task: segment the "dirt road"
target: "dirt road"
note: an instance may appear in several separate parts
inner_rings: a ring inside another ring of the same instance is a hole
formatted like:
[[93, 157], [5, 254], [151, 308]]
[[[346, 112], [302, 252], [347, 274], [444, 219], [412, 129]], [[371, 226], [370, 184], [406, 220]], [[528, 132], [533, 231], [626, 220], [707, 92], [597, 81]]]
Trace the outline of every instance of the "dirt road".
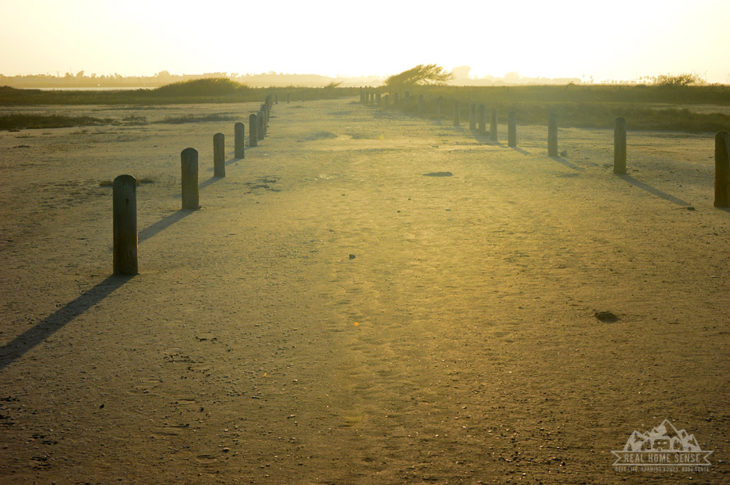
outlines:
[[[518, 151], [474, 136], [468, 130], [370, 109], [350, 99], [274, 105], [269, 136], [241, 160], [229, 160], [225, 179], [212, 179], [212, 135], [224, 131], [232, 159], [233, 121], [0, 132], [1, 216], [0, 391], [0, 483], [478, 483], [663, 483], [691, 477], [703, 484], [728, 482], [726, 450], [730, 444], [729, 336], [730, 306], [730, 213], [712, 208], [713, 136], [629, 133], [629, 177], [611, 175], [612, 133], [598, 130], [561, 129], [560, 158], [546, 157], [545, 127], [520, 127]], [[647, 431], [666, 419], [695, 436], [702, 450], [714, 450], [706, 473], [619, 473], [611, 467], [633, 430]], [[108, 278], [111, 272], [111, 189], [98, 184], [125, 172], [151, 181], [139, 186], [140, 275], [130, 279]], [[179, 152], [188, 145], [200, 149], [202, 210], [179, 212]], [[156, 120], [172, 112], [202, 116], [224, 110], [244, 121], [254, 105], [203, 105], [130, 111]], [[599, 312], [611, 312], [618, 321], [600, 321]]]

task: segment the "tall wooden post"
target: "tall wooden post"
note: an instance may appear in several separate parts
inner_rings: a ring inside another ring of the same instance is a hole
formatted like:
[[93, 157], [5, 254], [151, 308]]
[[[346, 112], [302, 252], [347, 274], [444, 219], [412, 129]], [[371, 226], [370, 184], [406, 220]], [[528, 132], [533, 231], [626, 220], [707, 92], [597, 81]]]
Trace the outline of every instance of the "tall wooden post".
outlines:
[[508, 115], [508, 146], [513, 148], [517, 146], [517, 140], [516, 119], [516, 115], [514, 111], [510, 111]]
[[486, 133], [486, 108], [484, 104], [480, 104], [478, 108], [478, 131], [481, 135]]
[[193, 148], [186, 148], [181, 152], [182, 209], [187, 210], [196, 210], [200, 208], [199, 203], [198, 168], [198, 152]]
[[552, 113], [550, 113], [548, 123], [548, 156], [558, 156], [558, 131], [557, 120], [556, 116]]
[[614, 141], [614, 166], [613, 170], [614, 174], [626, 174], [626, 161], [627, 157], [626, 136], [626, 123], [624, 118], [620, 117], [615, 120]]
[[214, 177], [225, 177], [225, 137], [223, 133], [216, 133], [213, 138], [214, 152]]
[[237, 159], [241, 159], [245, 158], [245, 128], [243, 123], [237, 122], [234, 126], [234, 157]]
[[118, 275], [136, 275], [138, 271], [138, 244], [136, 198], [136, 179], [130, 175], [119, 175], [113, 182], [113, 274]]
[[726, 132], [718, 132], [715, 138], [715, 193], [714, 206], [725, 208], [730, 207], [730, 135]]
[[258, 142], [258, 127], [259, 123], [257, 119], [257, 115], [253, 113], [249, 117], [249, 146], [253, 147], [257, 146]]

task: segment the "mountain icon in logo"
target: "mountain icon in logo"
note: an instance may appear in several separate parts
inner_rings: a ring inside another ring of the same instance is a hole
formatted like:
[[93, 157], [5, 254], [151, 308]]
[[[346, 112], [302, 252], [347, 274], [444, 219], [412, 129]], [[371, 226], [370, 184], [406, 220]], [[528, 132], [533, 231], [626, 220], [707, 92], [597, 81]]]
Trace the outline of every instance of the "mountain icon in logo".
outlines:
[[633, 452], [642, 451], [651, 451], [700, 452], [702, 451], [694, 435], [689, 433], [683, 429], [678, 431], [670, 421], [665, 419], [661, 424], [646, 432], [633, 431], [625, 445], [623, 451], [629, 451]]

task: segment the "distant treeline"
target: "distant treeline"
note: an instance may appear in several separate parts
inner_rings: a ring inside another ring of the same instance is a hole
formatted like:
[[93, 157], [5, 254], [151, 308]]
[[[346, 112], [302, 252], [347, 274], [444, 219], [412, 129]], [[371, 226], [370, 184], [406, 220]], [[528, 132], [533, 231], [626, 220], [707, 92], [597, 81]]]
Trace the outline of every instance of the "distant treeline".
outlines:
[[153, 89], [94, 91], [47, 91], [35, 89], [19, 89], [0, 85], [0, 105], [8, 106], [33, 105], [87, 105], [92, 104], [115, 105], [121, 104], [142, 105], [177, 104], [184, 103], [221, 103], [262, 101], [270, 94], [284, 98], [289, 95], [293, 101], [331, 98], [356, 95], [359, 88], [341, 88], [331, 85], [321, 88], [282, 87], [268, 88], [254, 88], [224, 78], [202, 79], [171, 84]]
[[[509, 111], [514, 111], [520, 123], [537, 124], [546, 124], [549, 113], [556, 114], [562, 127], [611, 128], [616, 117], [625, 117], [630, 129], [672, 130], [694, 132], [730, 131], [730, 117], [726, 108], [730, 105], [730, 86], [607, 86], [568, 85], [564, 86], [465, 87], [437, 86], [415, 86], [398, 88], [400, 105], [390, 107], [414, 114], [418, 113], [418, 95], [424, 95], [423, 117], [436, 117], [437, 99], [441, 98], [441, 115], [445, 120], [454, 115], [454, 102], [458, 103], [461, 121], [468, 119], [471, 104], [484, 104], [487, 110], [497, 109], [499, 121], [506, 122]], [[693, 109], [692, 105], [718, 105], [718, 113], [708, 112], [707, 106], [703, 106], [702, 111]], [[402, 102], [406, 91], [410, 93], [408, 106]], [[377, 88], [382, 94], [395, 94], [384, 88]]]
[[270, 72], [257, 74], [243, 74], [219, 72], [200, 74], [172, 74], [166, 71], [162, 71], [152, 76], [123, 76], [119, 74], [100, 75], [87, 73], [81, 71], [77, 73], [66, 73], [62, 76], [56, 76], [45, 74], [7, 76], [0, 74], [0, 86], [7, 86], [19, 88], [42, 89], [62, 88], [67, 89], [108, 88], [155, 88], [169, 84], [204, 79], [226, 78], [239, 83], [255, 87], [285, 87], [289, 86], [310, 87], [323, 87], [335, 82], [352, 87], [370, 83], [380, 83], [382, 79], [376, 76], [372, 76], [349, 78], [335, 78], [313, 74], [291, 74]]

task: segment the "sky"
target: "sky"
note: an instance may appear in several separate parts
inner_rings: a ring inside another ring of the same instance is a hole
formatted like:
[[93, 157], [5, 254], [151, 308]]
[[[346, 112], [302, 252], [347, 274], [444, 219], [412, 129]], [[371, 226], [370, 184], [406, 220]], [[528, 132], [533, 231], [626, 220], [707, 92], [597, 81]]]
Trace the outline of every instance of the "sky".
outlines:
[[80, 72], [103, 74], [151, 75], [164, 70], [174, 74], [229, 73], [312, 73], [332, 76], [391, 75], [422, 63], [435, 63], [449, 69], [468, 64], [472, 76], [502, 76], [513, 71], [524, 77], [573, 78], [604, 80], [630, 80], [662, 74], [696, 73], [708, 81], [730, 84], [730, 0], [522, 0], [479, 1], [319, 0], [207, 0], [203, 2], [179, 0], [0, 0], [0, 73], [7, 75]]

